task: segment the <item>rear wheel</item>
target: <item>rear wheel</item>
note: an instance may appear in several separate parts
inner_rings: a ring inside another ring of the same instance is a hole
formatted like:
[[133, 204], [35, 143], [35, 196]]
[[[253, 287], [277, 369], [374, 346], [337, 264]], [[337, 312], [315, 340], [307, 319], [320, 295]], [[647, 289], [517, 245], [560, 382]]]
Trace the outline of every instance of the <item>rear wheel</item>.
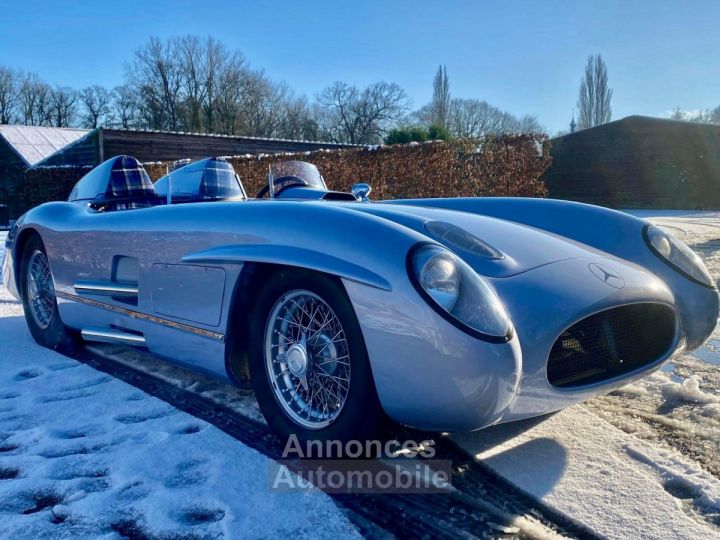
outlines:
[[338, 282], [320, 274], [298, 270], [283, 270], [274, 274], [259, 293], [251, 319], [249, 354], [251, 378], [261, 410], [271, 426], [284, 437], [294, 434], [301, 440], [333, 440], [370, 439], [378, 434], [383, 416], [376, 392], [360, 327], [346, 293]]
[[21, 262], [20, 283], [25, 317], [30, 331], [34, 339], [41, 345], [56, 350], [71, 347], [74, 342], [73, 337], [61, 321], [58, 310], [53, 280], [46, 252], [43, 243], [37, 235], [28, 240], [23, 251]]

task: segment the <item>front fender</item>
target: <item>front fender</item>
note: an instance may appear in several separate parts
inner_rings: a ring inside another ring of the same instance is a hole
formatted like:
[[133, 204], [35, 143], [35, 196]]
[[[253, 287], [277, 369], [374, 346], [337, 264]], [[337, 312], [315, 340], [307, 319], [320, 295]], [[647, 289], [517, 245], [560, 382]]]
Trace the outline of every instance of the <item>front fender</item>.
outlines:
[[388, 291], [393, 290], [388, 280], [369, 269], [332, 255], [327, 254], [314, 250], [285, 245], [269, 244], [247, 244], [245, 245], [229, 245], [216, 247], [183, 256], [181, 262], [207, 264], [231, 264], [249, 262], [279, 264], [313, 270], [337, 276], [355, 282]]

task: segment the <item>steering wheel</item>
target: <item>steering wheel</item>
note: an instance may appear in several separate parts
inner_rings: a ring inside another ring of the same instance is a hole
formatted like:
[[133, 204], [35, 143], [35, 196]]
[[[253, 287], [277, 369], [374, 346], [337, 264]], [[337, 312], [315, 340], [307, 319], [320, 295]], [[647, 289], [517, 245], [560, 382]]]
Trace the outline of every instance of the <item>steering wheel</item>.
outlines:
[[266, 184], [265, 186], [260, 189], [256, 195], [256, 198], [262, 198], [269, 193], [269, 184]]
[[[308, 186], [309, 184], [301, 178], [297, 176], [289, 175], [290, 176], [285, 176], [274, 179], [274, 195], [276, 196], [289, 187], [302, 186]], [[269, 183], [258, 191], [255, 198], [262, 198], [269, 193]]]

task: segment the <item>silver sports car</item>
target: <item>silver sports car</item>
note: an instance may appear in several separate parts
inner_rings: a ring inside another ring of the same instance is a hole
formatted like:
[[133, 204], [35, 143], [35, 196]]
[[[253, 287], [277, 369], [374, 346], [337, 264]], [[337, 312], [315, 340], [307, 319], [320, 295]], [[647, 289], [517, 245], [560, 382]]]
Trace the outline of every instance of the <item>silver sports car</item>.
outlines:
[[717, 287], [700, 258], [676, 238], [644, 221], [617, 211], [567, 201], [514, 198], [463, 198], [369, 202], [369, 185], [357, 184], [351, 193], [330, 191], [315, 166], [300, 161], [272, 165], [267, 184], [254, 200], [248, 198], [230, 163], [213, 157], [181, 167], [153, 184], [135, 158], [118, 155], [95, 168], [77, 183], [68, 201], [43, 204], [25, 214], [9, 233], [3, 271], [5, 283], [23, 303], [30, 332], [40, 344], [53, 348], [69, 347], [79, 339], [126, 344], [236, 383], [251, 382], [264, 415], [277, 432], [306, 438], [341, 439], [373, 437], [386, 416], [406, 425], [431, 430], [469, 430], [555, 411], [623, 385], [656, 369], [672, 355], [699, 347], [716, 327], [719, 303]]

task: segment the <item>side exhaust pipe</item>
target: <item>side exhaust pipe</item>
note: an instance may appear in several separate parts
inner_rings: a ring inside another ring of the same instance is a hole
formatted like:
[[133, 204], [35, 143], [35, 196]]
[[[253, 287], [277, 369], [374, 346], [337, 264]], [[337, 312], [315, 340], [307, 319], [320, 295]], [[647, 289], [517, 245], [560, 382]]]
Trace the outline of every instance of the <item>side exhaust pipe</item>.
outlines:
[[83, 339], [87, 341], [129, 345], [143, 347], [146, 343], [145, 338], [141, 335], [114, 329], [98, 328], [86, 328], [81, 330], [81, 335]]

